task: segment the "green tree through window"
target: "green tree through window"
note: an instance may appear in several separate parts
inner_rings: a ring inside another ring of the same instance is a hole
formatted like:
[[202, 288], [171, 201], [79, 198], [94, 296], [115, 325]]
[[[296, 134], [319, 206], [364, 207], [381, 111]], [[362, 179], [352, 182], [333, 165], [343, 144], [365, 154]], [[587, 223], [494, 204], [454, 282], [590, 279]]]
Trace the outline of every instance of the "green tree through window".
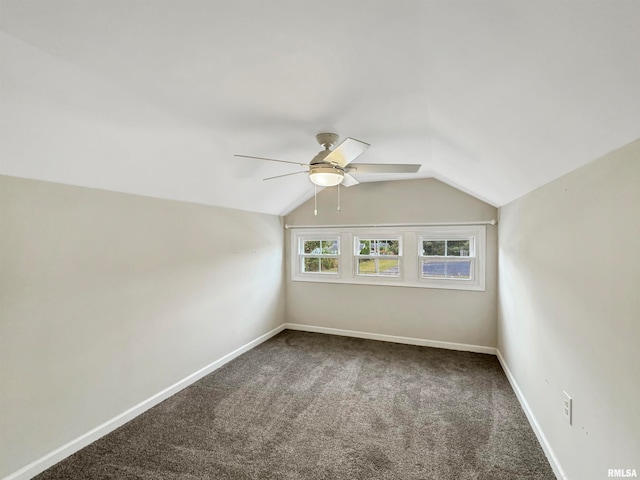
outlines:
[[338, 272], [339, 262], [338, 256], [339, 252], [339, 243], [338, 239], [305, 239], [301, 241], [302, 259], [302, 271], [306, 273], [312, 273], [335, 274]]

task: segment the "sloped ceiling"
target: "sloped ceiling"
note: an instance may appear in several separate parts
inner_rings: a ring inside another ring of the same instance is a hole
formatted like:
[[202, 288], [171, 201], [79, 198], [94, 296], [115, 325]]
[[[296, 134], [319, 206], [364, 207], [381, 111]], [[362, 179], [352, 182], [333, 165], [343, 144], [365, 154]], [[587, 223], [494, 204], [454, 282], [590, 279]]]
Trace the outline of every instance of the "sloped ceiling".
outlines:
[[[320, 149], [314, 138], [317, 132], [329, 131], [366, 141], [373, 146], [357, 161], [368, 163], [422, 163], [418, 177], [435, 177], [497, 207], [640, 137], [640, 1], [595, 1], [375, 1], [141, 0], [2, 0], [0, 16], [2, 51], [1, 172], [10, 175], [283, 215], [312, 195], [314, 189], [305, 174], [264, 182], [261, 178], [296, 171], [296, 167], [233, 157], [234, 152], [307, 163]], [[408, 175], [360, 176], [361, 181], [404, 179]]]

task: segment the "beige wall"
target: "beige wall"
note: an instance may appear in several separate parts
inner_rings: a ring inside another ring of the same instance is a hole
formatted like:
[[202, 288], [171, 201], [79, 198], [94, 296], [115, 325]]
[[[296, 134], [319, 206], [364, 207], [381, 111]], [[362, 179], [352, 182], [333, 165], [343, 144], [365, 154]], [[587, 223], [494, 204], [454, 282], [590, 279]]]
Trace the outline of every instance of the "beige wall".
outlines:
[[0, 176], [1, 239], [0, 252], [0, 381], [0, 478], [12, 472], [72, 440], [281, 324], [284, 316], [283, 273], [283, 231], [279, 217]]
[[[485, 292], [399, 287], [299, 282], [292, 282], [287, 253], [287, 321], [291, 323], [448, 342], [494, 347], [496, 343], [497, 299], [497, 227], [487, 226], [487, 279]], [[341, 213], [336, 212], [337, 198], [336, 188], [325, 189], [318, 196], [318, 217], [313, 214], [313, 198], [285, 217], [286, 223], [295, 225], [340, 224], [481, 221], [496, 218], [497, 209], [434, 179], [420, 179], [403, 181], [367, 183], [341, 189]], [[290, 247], [290, 235], [286, 234], [287, 251]]]
[[[572, 480], [604, 479], [611, 468], [634, 468], [640, 471], [640, 141], [636, 141], [523, 197], [500, 210], [499, 239], [499, 275], [500, 279], [499, 348], [567, 476]], [[573, 426], [568, 425], [563, 416], [563, 390], [573, 396]]]

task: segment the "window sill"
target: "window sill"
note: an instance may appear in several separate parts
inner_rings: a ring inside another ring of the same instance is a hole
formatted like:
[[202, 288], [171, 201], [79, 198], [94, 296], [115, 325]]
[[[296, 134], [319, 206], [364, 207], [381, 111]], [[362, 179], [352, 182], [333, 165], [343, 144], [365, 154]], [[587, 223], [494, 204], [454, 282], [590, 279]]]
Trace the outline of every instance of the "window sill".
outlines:
[[458, 281], [446, 282], [448, 283], [441, 282], [437, 283], [424, 281], [414, 282], [407, 281], [399, 278], [392, 279], [378, 278], [372, 278], [360, 279], [356, 281], [349, 279], [340, 278], [336, 276], [327, 276], [316, 275], [312, 276], [297, 276], [291, 279], [292, 282], [328, 283], [337, 284], [344, 284], [374, 286], [398, 287], [437, 289], [471, 291], [478, 291], [483, 292], [487, 290], [483, 285], [467, 284], [463, 284]]

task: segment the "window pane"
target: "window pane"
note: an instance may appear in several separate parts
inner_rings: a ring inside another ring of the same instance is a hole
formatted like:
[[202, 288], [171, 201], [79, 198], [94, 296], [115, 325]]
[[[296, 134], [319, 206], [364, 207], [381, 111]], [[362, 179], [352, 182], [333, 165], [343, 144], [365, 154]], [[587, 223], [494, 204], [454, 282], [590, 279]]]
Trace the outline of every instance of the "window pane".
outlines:
[[336, 240], [323, 240], [321, 243], [321, 249], [323, 254], [338, 254], [339, 250], [338, 245], [338, 241]]
[[383, 239], [358, 239], [358, 255], [398, 255], [400, 251], [400, 244], [399, 240]]
[[470, 247], [469, 249], [470, 244], [469, 240], [447, 240], [447, 256], [469, 256]]
[[304, 244], [303, 253], [308, 254], [320, 254], [321, 252], [321, 241], [317, 240], [312, 240], [310, 241], [304, 241]]
[[427, 240], [423, 242], [423, 255], [432, 256], [445, 256], [445, 241], [439, 241]]
[[471, 260], [455, 261], [446, 261], [438, 259], [427, 259], [422, 261], [422, 276], [425, 278], [444, 278], [467, 279], [471, 279]]
[[369, 255], [370, 253], [370, 240], [359, 240], [359, 244], [358, 251], [359, 255]]
[[358, 268], [357, 273], [360, 275], [367, 275], [376, 274], [376, 265], [374, 259], [358, 259]]
[[302, 253], [306, 254], [325, 255], [335, 255], [339, 254], [339, 241], [335, 239], [329, 240], [307, 240], [303, 242]]
[[304, 258], [303, 267], [303, 271], [306, 272], [319, 272], [320, 270], [320, 262], [318, 258]]
[[399, 259], [358, 259], [358, 268], [357, 273], [360, 275], [369, 275], [392, 276], [397, 277], [399, 274]]
[[423, 251], [422, 255], [429, 256], [470, 256], [470, 239], [464, 240], [423, 240]]
[[398, 255], [399, 251], [399, 240], [377, 240], [376, 248], [377, 250], [377, 254], [382, 255]]
[[399, 272], [399, 259], [379, 259], [378, 262], [378, 274], [386, 276], [398, 276]]
[[325, 273], [329, 274], [334, 273], [338, 273], [338, 266], [339, 262], [338, 258], [322, 258], [324, 257], [316, 258], [312, 257], [308, 257], [303, 259], [303, 273]]
[[322, 258], [321, 261], [321, 272], [326, 273], [337, 273], [338, 269], [338, 259], [336, 258]]

